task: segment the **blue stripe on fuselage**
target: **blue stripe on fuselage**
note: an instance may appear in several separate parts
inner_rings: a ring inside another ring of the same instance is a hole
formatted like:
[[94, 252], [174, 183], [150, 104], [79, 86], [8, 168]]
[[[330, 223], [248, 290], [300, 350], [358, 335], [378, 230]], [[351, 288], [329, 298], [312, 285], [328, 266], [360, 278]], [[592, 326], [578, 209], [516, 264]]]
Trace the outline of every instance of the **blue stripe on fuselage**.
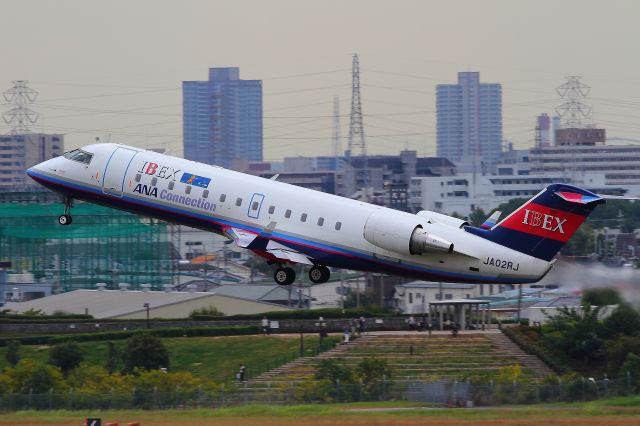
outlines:
[[[394, 274], [431, 280], [476, 283], [498, 283], [511, 284], [536, 282], [537, 279], [485, 277], [435, 270], [420, 266], [388, 261], [369, 255], [277, 232], [273, 232], [270, 238], [286, 244], [290, 247], [308, 255], [319, 263], [341, 268], [377, 272], [380, 264]], [[123, 210], [133, 210], [153, 216], [158, 216], [167, 220], [177, 222], [218, 233], [222, 233], [224, 226], [236, 227], [250, 231], [260, 233], [263, 229], [218, 218], [215, 218], [150, 201], [142, 200], [125, 195], [118, 197], [103, 193], [96, 189], [44, 175], [30, 169], [28, 174], [35, 180], [52, 189], [69, 193], [69, 189], [79, 191], [81, 196], [73, 193], [67, 194], [74, 198], [83, 199], [107, 206], [119, 208]]]

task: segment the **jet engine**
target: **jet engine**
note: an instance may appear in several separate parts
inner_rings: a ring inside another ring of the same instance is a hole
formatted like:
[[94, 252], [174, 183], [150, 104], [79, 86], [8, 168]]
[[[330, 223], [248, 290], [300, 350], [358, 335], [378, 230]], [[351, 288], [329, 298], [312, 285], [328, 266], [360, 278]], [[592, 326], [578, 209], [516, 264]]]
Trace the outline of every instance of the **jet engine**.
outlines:
[[363, 237], [372, 244], [384, 249], [398, 253], [415, 255], [419, 255], [429, 251], [452, 252], [454, 245], [445, 239], [439, 236], [424, 230], [418, 218], [413, 219], [409, 219], [407, 214], [381, 211], [375, 211], [368, 217], [364, 227]]

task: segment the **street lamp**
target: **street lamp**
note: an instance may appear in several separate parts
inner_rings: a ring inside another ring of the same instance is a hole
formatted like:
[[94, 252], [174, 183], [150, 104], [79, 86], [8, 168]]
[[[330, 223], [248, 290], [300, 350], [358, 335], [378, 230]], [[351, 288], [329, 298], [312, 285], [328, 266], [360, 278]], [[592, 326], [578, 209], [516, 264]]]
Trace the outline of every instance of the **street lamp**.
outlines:
[[149, 329], [150, 327], [150, 305], [149, 303], [145, 303], [144, 302], [143, 307], [146, 308], [146, 328]]

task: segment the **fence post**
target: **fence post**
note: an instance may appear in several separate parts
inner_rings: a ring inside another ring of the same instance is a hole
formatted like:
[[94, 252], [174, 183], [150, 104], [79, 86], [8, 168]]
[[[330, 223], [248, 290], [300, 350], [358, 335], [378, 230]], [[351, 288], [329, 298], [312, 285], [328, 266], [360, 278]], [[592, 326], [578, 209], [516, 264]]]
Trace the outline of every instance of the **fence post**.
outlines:
[[382, 379], [382, 400], [385, 401], [386, 399], [386, 376], [387, 375], [383, 374]]
[[586, 396], [585, 389], [585, 381], [584, 377], [581, 377], [581, 381], [582, 395], [582, 401], [585, 401]]
[[340, 402], [340, 380], [338, 379], [336, 379], [336, 398], [337, 402]]
[[53, 410], [52, 409], [52, 398], [53, 388], [50, 388], [48, 397], [48, 401], [49, 411]]
[[631, 374], [629, 370], [627, 370], [626, 379], [626, 394], [627, 396], [631, 394]]
[[537, 379], [535, 383], [536, 389], [536, 401], [539, 405], [540, 401], [540, 381], [538, 380]]
[[361, 378], [359, 381], [359, 393], [358, 391], [359, 399], [358, 397], [359, 402], [362, 402], [362, 390], [363, 382]]

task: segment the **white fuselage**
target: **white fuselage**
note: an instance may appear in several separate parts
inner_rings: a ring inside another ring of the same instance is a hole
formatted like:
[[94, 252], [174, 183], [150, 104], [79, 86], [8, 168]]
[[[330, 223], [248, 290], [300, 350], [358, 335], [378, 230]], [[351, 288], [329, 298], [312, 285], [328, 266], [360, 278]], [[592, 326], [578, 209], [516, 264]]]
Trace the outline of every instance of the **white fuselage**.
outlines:
[[[153, 152], [117, 144], [96, 144], [82, 148], [94, 155], [88, 165], [60, 157], [42, 163], [29, 170], [29, 175], [42, 184], [71, 197], [224, 234], [230, 228], [256, 233], [305, 255], [314, 263], [343, 268], [403, 275], [435, 281], [491, 283], [520, 283], [537, 281], [550, 269], [550, 262], [532, 257], [468, 233], [462, 228], [416, 215], [287, 184]], [[397, 221], [415, 222], [428, 232], [450, 241], [457, 250], [451, 253], [436, 250], [419, 255], [389, 251], [371, 243], [362, 236], [367, 220], [377, 210]], [[181, 182], [184, 173], [211, 180], [206, 187]]]

